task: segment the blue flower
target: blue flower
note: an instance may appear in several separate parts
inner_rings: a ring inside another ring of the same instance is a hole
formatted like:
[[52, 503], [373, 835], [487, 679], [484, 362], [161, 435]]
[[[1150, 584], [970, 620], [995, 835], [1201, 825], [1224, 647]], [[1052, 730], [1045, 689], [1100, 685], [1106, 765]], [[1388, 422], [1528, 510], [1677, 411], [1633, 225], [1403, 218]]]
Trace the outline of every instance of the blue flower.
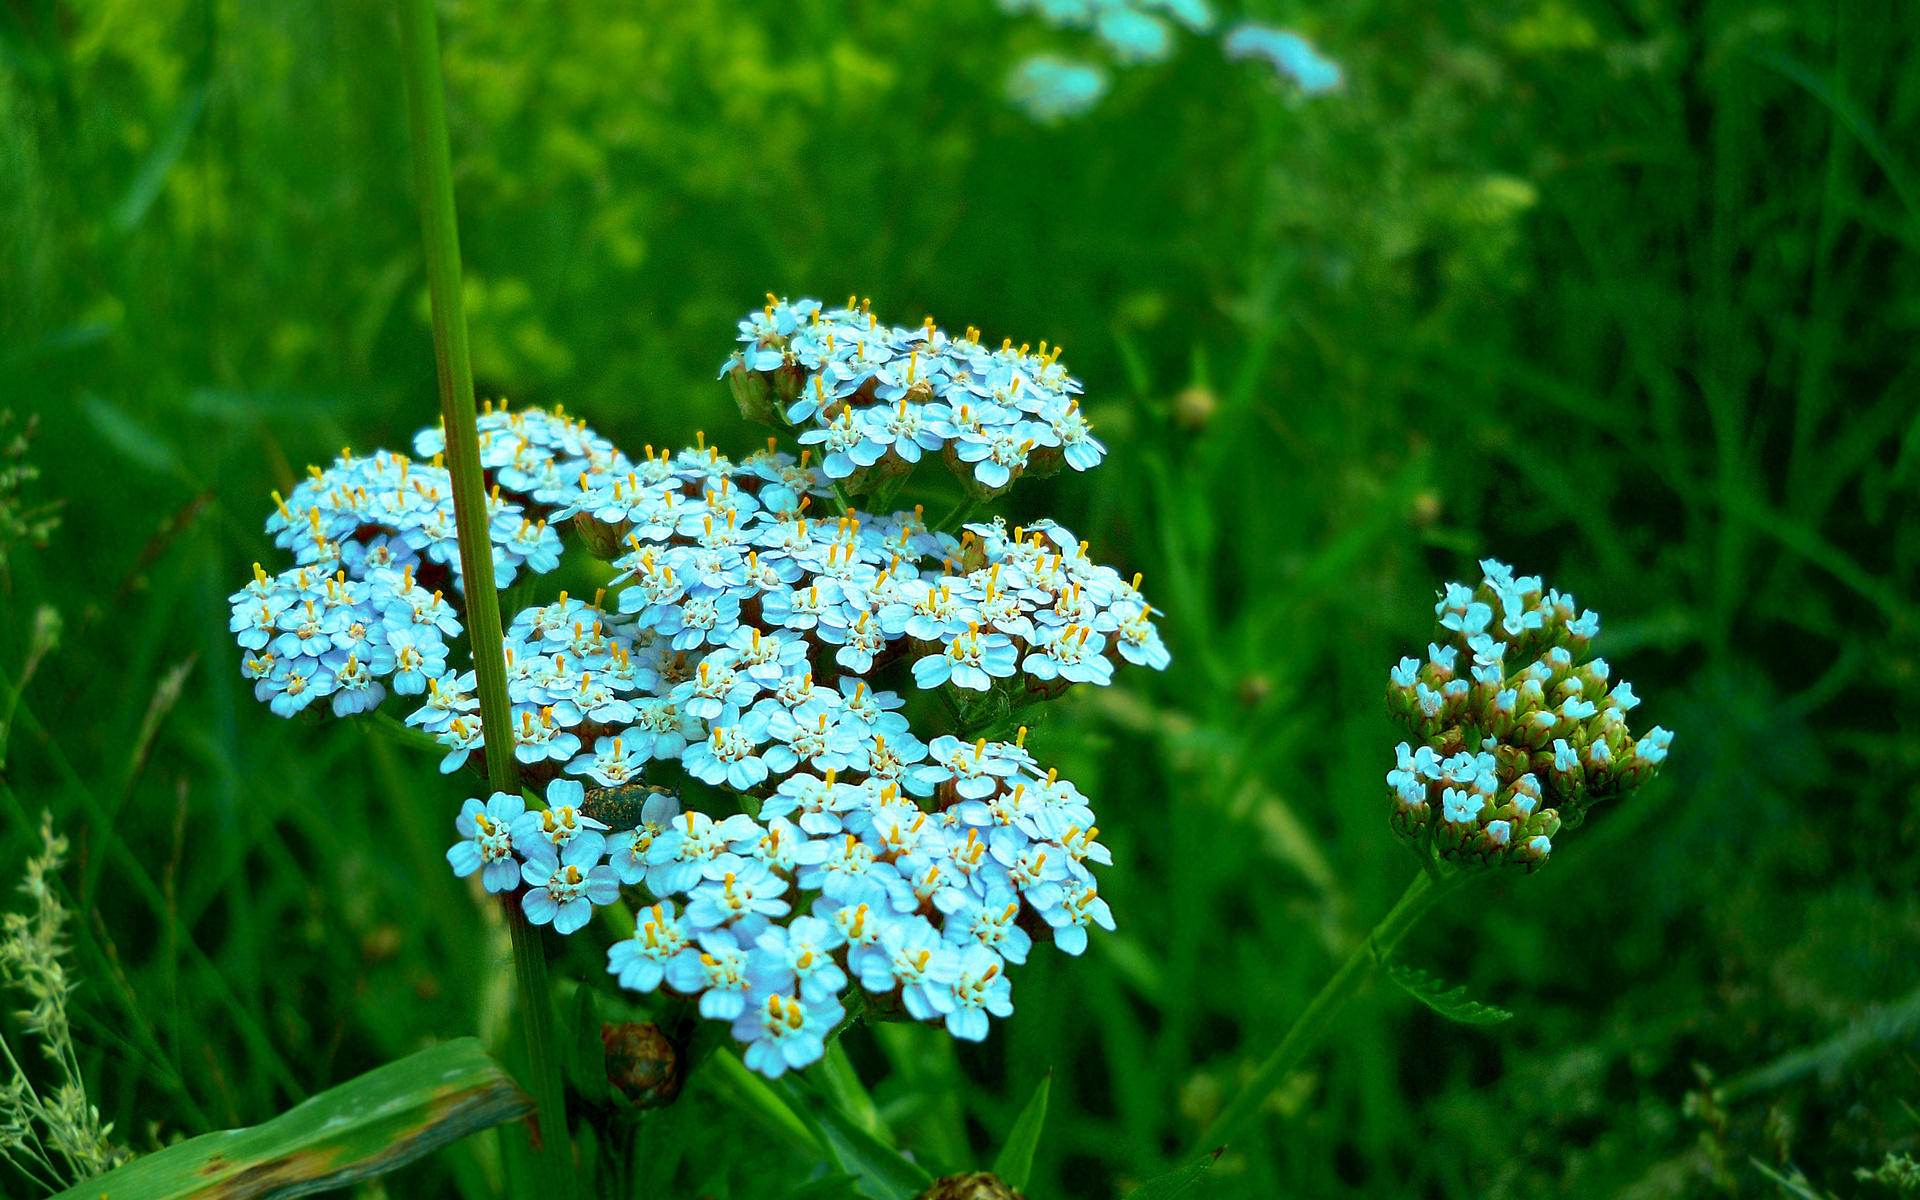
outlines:
[[813, 1002], [771, 993], [732, 1021], [733, 1036], [747, 1045], [743, 1060], [746, 1066], [770, 1078], [777, 1078], [790, 1068], [799, 1069], [819, 1060], [825, 1053], [825, 1038], [846, 1015], [840, 1004], [831, 998]]
[[1307, 95], [1318, 95], [1337, 89], [1344, 79], [1340, 65], [1322, 56], [1308, 40], [1296, 33], [1249, 22], [1235, 27], [1224, 38], [1223, 49], [1228, 58], [1262, 58], [1280, 74], [1293, 82]]
[[271, 674], [259, 685], [268, 693], [270, 710], [284, 718], [289, 718], [302, 711], [315, 700], [331, 694], [334, 684], [333, 672], [316, 660], [296, 657], [276, 661]]
[[376, 680], [373, 668], [360, 660], [357, 654], [334, 651], [323, 660], [333, 671], [332, 711], [337, 718], [373, 710], [386, 698], [385, 688]]
[[393, 657], [393, 691], [400, 695], [417, 695], [426, 691], [429, 679], [438, 679], [446, 673], [448, 649], [435, 629], [410, 626], [386, 631], [386, 640]]
[[1042, 915], [1053, 928], [1055, 944], [1065, 953], [1077, 956], [1083, 952], [1087, 943], [1086, 925], [1095, 924], [1111, 932], [1115, 926], [1110, 907], [1091, 885], [1077, 880], [1068, 880], [1063, 887], [1064, 897], [1062, 904], [1043, 911]]
[[1010, 983], [1000, 956], [978, 943], [968, 945], [960, 952], [959, 973], [947, 989], [945, 1024], [951, 1036], [973, 1041], [983, 1041], [988, 1031], [988, 1014], [1003, 1018], [1011, 1015]]
[[443, 758], [439, 766], [440, 773], [448, 774], [464, 765], [473, 751], [484, 747], [484, 735], [482, 723], [476, 718], [470, 721], [466, 718], [456, 716], [437, 735], [439, 741], [450, 747], [449, 753]]
[[798, 916], [787, 926], [772, 926], [758, 936], [749, 967], [757, 990], [785, 993], [798, 986], [800, 997], [808, 1003], [825, 1003], [839, 994], [847, 986], [847, 976], [835, 960], [834, 952], [846, 944], [846, 936], [835, 923], [813, 916]]
[[767, 779], [769, 767], [756, 750], [768, 740], [769, 720], [763, 712], [749, 711], [731, 725], [714, 725], [708, 738], [692, 744], [683, 752], [681, 760], [689, 774], [715, 787], [723, 784], [737, 791], [744, 791]]
[[586, 925], [594, 906], [612, 903], [619, 895], [619, 882], [613, 869], [600, 863], [606, 845], [602, 834], [589, 830], [572, 838], [556, 857], [552, 843], [539, 838], [522, 851], [527, 857], [521, 872], [529, 890], [522, 897], [522, 909], [529, 922], [538, 925], [552, 924], [556, 932], [567, 935]]
[[656, 990], [665, 978], [668, 962], [691, 945], [694, 935], [682, 917], [676, 917], [672, 901], [663, 901], [643, 910], [633, 936], [615, 943], [608, 951], [608, 972], [616, 976], [621, 987], [645, 993]]
[[583, 753], [569, 762], [564, 769], [570, 774], [590, 777], [603, 787], [619, 787], [640, 779], [649, 756], [641, 747], [642, 737], [633, 737], [630, 729], [625, 736], [597, 737], [592, 754]]
[[951, 640], [943, 654], [926, 656], [914, 664], [913, 673], [917, 687], [931, 689], [951, 680], [956, 686], [983, 692], [991, 689], [993, 678], [1010, 678], [1017, 670], [1017, 653], [1008, 637], [995, 633], [981, 634], [976, 625]]
[[1159, 61], [1171, 53], [1171, 35], [1165, 23], [1136, 9], [1107, 6], [1097, 17], [1095, 26], [1098, 34], [1112, 49], [1116, 58], [1122, 62]]
[[749, 972], [750, 952], [754, 941], [765, 925], [754, 921], [743, 921], [733, 927], [708, 930], [699, 934], [697, 946], [682, 951], [670, 960], [665, 971], [666, 982], [676, 991], [688, 996], [699, 995], [699, 1014], [706, 1019], [731, 1021], [743, 1014], [751, 984]]
[[944, 927], [945, 939], [956, 944], [976, 943], [996, 951], [998, 955], [1015, 964], [1024, 963], [1031, 946], [1031, 937], [1015, 923], [1021, 910], [1018, 898], [1009, 888], [993, 887], [983, 902], [969, 901], [963, 909], [950, 915]]
[[1082, 115], [1091, 110], [1105, 94], [1108, 84], [1106, 74], [1094, 65], [1049, 54], [1035, 54], [1019, 62], [1007, 76], [1005, 87], [1009, 100], [1036, 121], [1050, 123]]
[[877, 943], [856, 947], [848, 953], [848, 966], [859, 975], [862, 988], [872, 995], [885, 995], [898, 989], [904, 1006], [915, 1020], [931, 1021], [946, 1015], [955, 1007], [951, 987], [961, 977], [963, 954], [945, 941], [924, 917], [909, 916], [884, 922]]
[[735, 870], [727, 872], [718, 880], [709, 879], [697, 885], [692, 892], [687, 908], [687, 919], [694, 929], [705, 929], [753, 916], [773, 918], [786, 916], [790, 910], [790, 904], [782, 898], [788, 887], [787, 881], [774, 874], [758, 861], [742, 860]]
[[514, 856], [512, 825], [525, 811], [524, 801], [518, 795], [496, 791], [484, 803], [476, 798], [467, 798], [456, 821], [456, 829], [463, 839], [448, 850], [446, 856], [457, 877], [466, 877], [480, 870], [483, 886], [489, 893], [500, 893], [510, 890], [521, 881], [521, 867]]
[[736, 813], [718, 822], [698, 810], [681, 813], [666, 831], [654, 837], [646, 854], [648, 890], [660, 896], [693, 890], [702, 880], [722, 880], [728, 872], [737, 871], [745, 860], [728, 849], [732, 843], [758, 835], [761, 829], [748, 815]]
[[681, 814], [678, 798], [670, 794], [656, 792], [648, 797], [642, 806], [641, 823], [633, 829], [615, 833], [607, 840], [609, 862], [623, 884], [639, 884], [647, 877], [648, 858], [655, 840], [669, 831], [673, 822]]
[[1102, 655], [1106, 639], [1086, 626], [1068, 625], [1057, 629], [1041, 631], [1034, 640], [1034, 650], [1023, 660], [1022, 669], [1026, 674], [1046, 682], [1059, 678], [1074, 682], [1089, 682], [1105, 686], [1111, 681], [1112, 663]]
[[523, 854], [531, 854], [538, 848], [537, 843], [544, 843], [547, 851], [559, 852], [578, 837], [605, 832], [608, 826], [580, 812], [579, 807], [584, 799], [584, 786], [575, 780], [556, 779], [549, 782], [546, 792], [548, 808], [525, 812], [516, 819], [513, 830], [515, 843]]

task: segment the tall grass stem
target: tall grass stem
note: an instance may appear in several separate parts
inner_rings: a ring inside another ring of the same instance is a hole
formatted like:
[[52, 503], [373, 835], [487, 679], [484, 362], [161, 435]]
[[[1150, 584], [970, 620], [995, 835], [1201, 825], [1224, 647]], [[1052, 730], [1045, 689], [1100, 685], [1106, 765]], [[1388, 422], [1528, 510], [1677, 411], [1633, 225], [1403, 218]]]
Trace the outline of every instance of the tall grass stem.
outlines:
[[[416, 188], [418, 193], [446, 447], [446, 459], [453, 486], [468, 628], [477, 678], [488, 776], [493, 791], [520, 792], [506, 684], [498, 594], [496, 590], [469, 348], [437, 28], [432, 0], [396, 0]], [[553, 1200], [571, 1200], [575, 1187], [544, 953], [537, 932], [530, 928], [515, 898], [503, 903], [509, 923], [541, 1137], [537, 1150], [541, 1193]]]
[[1283, 1039], [1236, 1096], [1198, 1138], [1187, 1156], [1191, 1158], [1233, 1141], [1257, 1113], [1268, 1097], [1314, 1048], [1318, 1046], [1343, 1008], [1366, 984], [1410, 930], [1433, 905], [1477, 877], [1463, 870], [1444, 873], [1423, 871], [1410, 882], [1400, 899], [1353, 951], [1296, 1020]]

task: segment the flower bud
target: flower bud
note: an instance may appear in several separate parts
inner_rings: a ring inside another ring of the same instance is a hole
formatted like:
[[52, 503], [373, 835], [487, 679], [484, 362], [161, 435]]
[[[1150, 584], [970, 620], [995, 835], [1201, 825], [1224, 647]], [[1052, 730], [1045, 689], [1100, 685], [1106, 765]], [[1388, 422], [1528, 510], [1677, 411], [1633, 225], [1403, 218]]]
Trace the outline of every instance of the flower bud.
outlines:
[[1214, 392], [1205, 386], [1196, 384], [1181, 391], [1174, 398], [1172, 404], [1172, 416], [1176, 425], [1189, 432], [1198, 432], [1209, 424], [1218, 410], [1219, 402]]
[[1007, 1184], [997, 1176], [988, 1172], [971, 1172], [939, 1179], [914, 1200], [1024, 1200], [1024, 1195]]
[[737, 354], [734, 362], [727, 372], [726, 377], [740, 413], [745, 419], [767, 424], [779, 425], [784, 424], [774, 392], [774, 376], [766, 372], [748, 370]]
[[601, 1034], [605, 1048], [608, 1082], [637, 1108], [663, 1107], [677, 1099], [684, 1082], [685, 1066], [679, 1051], [654, 1022], [603, 1023]]

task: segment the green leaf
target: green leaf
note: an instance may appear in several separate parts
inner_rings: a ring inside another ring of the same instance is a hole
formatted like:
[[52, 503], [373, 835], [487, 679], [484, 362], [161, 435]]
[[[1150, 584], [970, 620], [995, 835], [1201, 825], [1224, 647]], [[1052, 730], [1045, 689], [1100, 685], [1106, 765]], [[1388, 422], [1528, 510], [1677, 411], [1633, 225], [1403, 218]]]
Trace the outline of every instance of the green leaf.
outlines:
[[859, 1181], [857, 1176], [845, 1174], [834, 1174], [803, 1183], [784, 1194], [781, 1200], [858, 1200], [859, 1194], [855, 1187]]
[[1194, 1163], [1150, 1180], [1128, 1194], [1127, 1200], [1173, 1200], [1188, 1193], [1201, 1179], [1212, 1166], [1224, 1148], [1212, 1151]]
[[1050, 1069], [1036, 1087], [1029, 1101], [1017, 1119], [992, 1167], [992, 1172], [1013, 1189], [1022, 1191], [1026, 1189], [1045, 1119], [1050, 1088], [1051, 1073]]
[[57, 1200], [236, 1200], [241, 1197], [281, 1200], [339, 1188], [380, 1175], [468, 1135], [531, 1114], [534, 1104], [474, 1038], [463, 1038], [426, 1049], [309, 1098], [284, 1114], [258, 1126], [203, 1135], [165, 1149], [63, 1192]]
[[859, 1193], [871, 1200], [911, 1200], [933, 1183], [933, 1177], [921, 1167], [857, 1125], [807, 1082], [788, 1076], [773, 1082], [772, 1087], [786, 1098], [788, 1105], [810, 1123], [839, 1169], [860, 1176]]
[[776, 1134], [801, 1153], [822, 1158], [830, 1157], [813, 1124], [789, 1103], [785, 1089], [777, 1090], [762, 1077], [751, 1070], [729, 1049], [714, 1050], [705, 1063], [705, 1068], [694, 1072], [692, 1079], [726, 1103], [759, 1122], [765, 1129]]
[[1410, 995], [1437, 1013], [1456, 1022], [1473, 1025], [1491, 1025], [1511, 1019], [1514, 1013], [1469, 999], [1464, 985], [1443, 991], [1444, 982], [1420, 970], [1389, 962], [1385, 968], [1390, 978]]
[[820, 1085], [833, 1104], [857, 1126], [866, 1132], [890, 1141], [890, 1134], [884, 1129], [877, 1108], [837, 1039], [827, 1045], [825, 1054], [817, 1069]]

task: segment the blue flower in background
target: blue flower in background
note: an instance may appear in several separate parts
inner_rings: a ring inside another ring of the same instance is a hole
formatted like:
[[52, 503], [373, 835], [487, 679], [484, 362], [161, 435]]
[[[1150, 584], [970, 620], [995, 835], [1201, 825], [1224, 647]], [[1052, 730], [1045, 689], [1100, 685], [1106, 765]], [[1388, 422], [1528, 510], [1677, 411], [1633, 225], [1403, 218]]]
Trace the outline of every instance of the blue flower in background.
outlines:
[[1278, 73], [1295, 83], [1306, 95], [1319, 95], [1336, 89], [1343, 83], [1344, 73], [1338, 64], [1323, 56], [1307, 39], [1296, 33], [1249, 22], [1241, 24], [1228, 32], [1223, 41], [1223, 50], [1227, 57], [1235, 59], [1260, 58], [1270, 63]]
[[1038, 122], [1050, 123], [1082, 115], [1091, 110], [1105, 94], [1108, 86], [1107, 75], [1096, 66], [1047, 54], [1037, 54], [1021, 61], [1009, 73], [1005, 85], [1009, 100]]

